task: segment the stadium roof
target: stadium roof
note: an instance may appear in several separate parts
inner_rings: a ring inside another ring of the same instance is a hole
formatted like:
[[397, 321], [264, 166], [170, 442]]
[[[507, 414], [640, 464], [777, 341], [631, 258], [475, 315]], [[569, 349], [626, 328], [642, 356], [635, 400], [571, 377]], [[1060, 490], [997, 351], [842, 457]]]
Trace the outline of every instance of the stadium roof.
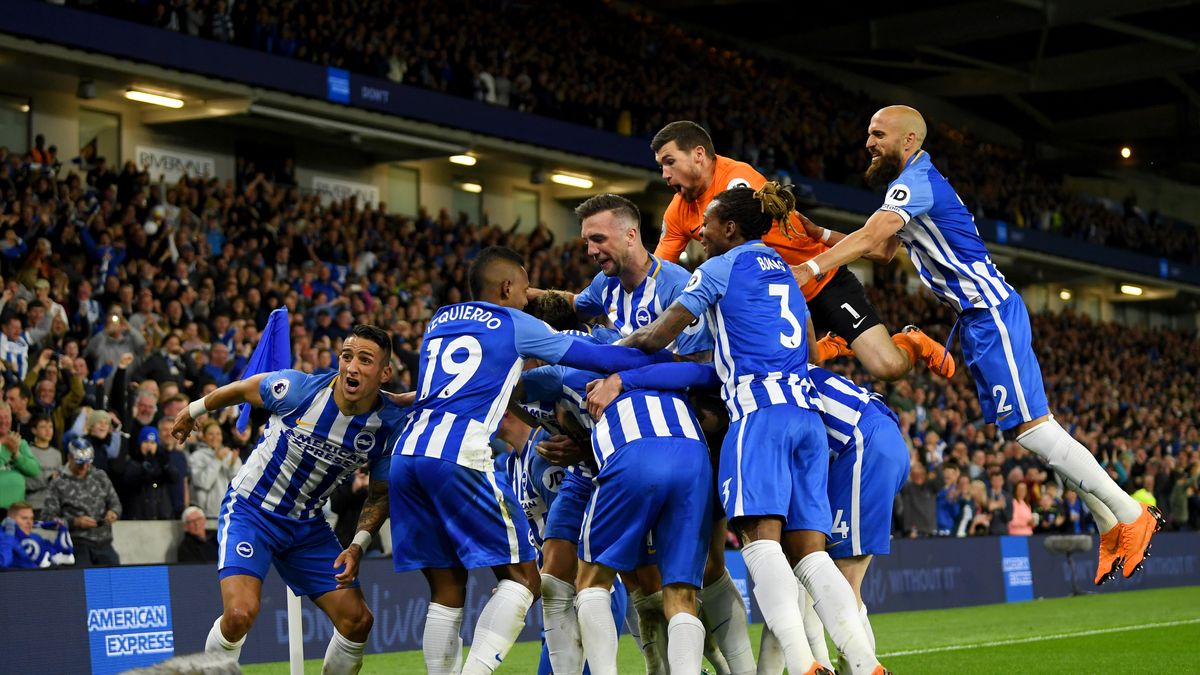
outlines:
[[821, 64], [947, 100], [973, 114], [1065, 151], [1063, 169], [1076, 171], [1115, 165], [1120, 146], [1133, 145], [1138, 165], [1200, 183], [1200, 33], [1195, 29], [1200, 3], [1171, 0], [1009, 0], [812, 3], [783, 0], [645, 0], [639, 3], [669, 18]]

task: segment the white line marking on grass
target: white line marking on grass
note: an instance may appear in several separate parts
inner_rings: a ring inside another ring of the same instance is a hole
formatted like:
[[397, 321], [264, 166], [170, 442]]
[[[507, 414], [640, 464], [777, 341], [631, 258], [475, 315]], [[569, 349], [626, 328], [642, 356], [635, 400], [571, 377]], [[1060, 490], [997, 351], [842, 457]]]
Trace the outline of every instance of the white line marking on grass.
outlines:
[[879, 654], [878, 658], [884, 658], [935, 653], [1020, 644], [1068, 638], [1081, 637], [1112, 633], [1195, 624], [1200, 623], [1200, 618], [1162, 622], [1061, 633], [1031, 637], [1010, 639], [964, 644], [950, 645], [921, 649], [897, 651]]

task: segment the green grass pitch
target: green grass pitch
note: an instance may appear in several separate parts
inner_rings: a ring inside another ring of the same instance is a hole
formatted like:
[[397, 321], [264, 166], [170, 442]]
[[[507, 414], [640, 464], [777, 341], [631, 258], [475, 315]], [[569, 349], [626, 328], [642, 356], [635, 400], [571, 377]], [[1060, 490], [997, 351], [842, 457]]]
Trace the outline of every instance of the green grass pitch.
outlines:
[[[920, 673], [1194, 673], [1200, 653], [1200, 587], [1174, 588], [944, 610], [906, 612], [871, 615], [882, 661], [897, 674]], [[363, 673], [424, 673], [420, 651], [367, 655]], [[540, 644], [519, 642], [496, 673], [536, 674]], [[635, 642], [627, 635], [620, 641], [619, 672], [641, 674], [644, 670]], [[246, 675], [287, 675], [287, 663], [244, 665]], [[320, 660], [306, 661], [305, 674], [320, 674]], [[751, 637], [757, 647], [761, 624], [751, 625]]]

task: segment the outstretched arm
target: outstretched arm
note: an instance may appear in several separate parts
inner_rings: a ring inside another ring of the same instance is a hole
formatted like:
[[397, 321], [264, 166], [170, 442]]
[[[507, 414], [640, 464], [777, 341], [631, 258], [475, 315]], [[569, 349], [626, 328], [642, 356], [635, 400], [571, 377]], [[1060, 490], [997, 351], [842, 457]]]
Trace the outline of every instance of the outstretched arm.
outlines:
[[[831, 248], [806, 263], [792, 267], [798, 283], [802, 286], [822, 271], [828, 270], [857, 260], [872, 252], [886, 252], [889, 245], [893, 254], [899, 242], [889, 243], [906, 223], [901, 216], [891, 211], [879, 210], [873, 214], [862, 228], [844, 237]], [[815, 263], [817, 270], [811, 269]]]
[[[824, 243], [831, 247], [835, 246], [849, 235], [845, 233], [817, 225], [806, 216], [797, 211], [796, 214], [801, 222], [808, 236], [813, 239]], [[901, 242], [894, 235], [875, 248], [863, 254], [862, 258], [872, 261], [886, 264], [892, 260]]]
[[619, 341], [618, 345], [636, 348], [646, 352], [656, 352], [665, 348], [688, 326], [698, 318], [677, 301], [669, 306], [657, 319], [650, 324], [641, 328]]
[[[200, 409], [211, 412], [233, 405], [247, 403], [260, 408], [263, 404], [259, 388], [261, 381], [271, 373], [260, 373], [249, 378], [228, 384], [217, 389], [206, 396], [190, 403], [177, 414], [171, 433], [181, 443], [185, 441], [195, 427], [196, 417], [200, 416]], [[193, 407], [197, 414], [193, 417]]]

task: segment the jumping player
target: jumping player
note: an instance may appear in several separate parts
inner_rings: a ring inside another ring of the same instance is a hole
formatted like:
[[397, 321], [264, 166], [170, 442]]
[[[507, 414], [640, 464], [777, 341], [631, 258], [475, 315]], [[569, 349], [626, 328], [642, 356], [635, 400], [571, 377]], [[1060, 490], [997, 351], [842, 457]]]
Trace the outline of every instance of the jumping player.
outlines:
[[[342, 344], [337, 372], [311, 376], [291, 369], [261, 374], [223, 386], [180, 410], [170, 433], [182, 443], [195, 427], [198, 417], [241, 402], [266, 409], [272, 415], [254, 452], [231, 482], [218, 515], [219, 574], [224, 613], [212, 625], [204, 651], [237, 656], [259, 612], [262, 581], [272, 564], [296, 595], [307, 595], [332, 621], [335, 629], [325, 656], [324, 673], [358, 673], [373, 617], [353, 576], [334, 576], [334, 565], [345, 562], [339, 542], [324, 517], [322, 507], [334, 488], [360, 466], [370, 461], [374, 480], [382, 482], [388, 463], [375, 461], [385, 456], [388, 437], [403, 424], [404, 410], [379, 395], [380, 384], [391, 379], [391, 342], [386, 330], [359, 324]], [[369, 543], [356, 536], [359, 554]]]
[[821, 403], [808, 376], [809, 320], [803, 297], [779, 254], [760, 240], [775, 220], [786, 219], [794, 207], [789, 195], [771, 182], [758, 191], [739, 186], [717, 194], [705, 214], [702, 242], [709, 259], [697, 269], [680, 298], [653, 323], [620, 342], [651, 351], [668, 343], [685, 327], [707, 312], [716, 342], [715, 362], [731, 421], [722, 449], [718, 480], [725, 509], [747, 543], [743, 552], [765, 620], [780, 638], [791, 673], [827, 672], [814, 659], [805, 637], [798, 601], [797, 583], [780, 543], [786, 536], [789, 551], [799, 555], [799, 577], [817, 601], [818, 611], [855, 673], [881, 669], [858, 620], [853, 592], [824, 549], [831, 523], [827, 493], [828, 450], [820, 415]]
[[969, 210], [921, 147], [928, 129], [920, 112], [906, 106], [889, 106], [878, 111], [870, 121], [866, 146], [872, 161], [865, 175], [870, 184], [887, 187], [884, 203], [859, 230], [840, 239], [831, 249], [794, 268], [798, 282], [805, 283], [825, 271], [857, 259], [868, 252], [893, 253], [902, 240], [925, 285], [957, 312], [964, 358], [973, 375], [986, 420], [1015, 435], [1017, 442], [1043, 459], [1070, 482], [1078, 485], [1101, 530], [1097, 585], [1114, 576], [1119, 568], [1127, 579], [1140, 569], [1152, 536], [1164, 523], [1157, 509], [1140, 504], [1122, 490], [1099, 465], [1093, 455], [1057, 423], [1049, 411], [1039, 364], [1033, 351], [1028, 312], [1021, 297], [992, 263]]
[[[947, 356], [944, 347], [920, 331], [910, 327], [890, 337], [869, 300], [861, 283], [850, 271], [843, 268], [829, 268], [823, 276], [810, 280], [801, 286], [818, 334], [832, 331], [836, 337], [819, 340], [817, 360], [823, 361], [838, 355], [855, 355], [875, 378], [893, 381], [904, 376], [917, 361], [923, 361], [935, 372], [951, 378], [954, 371], [953, 358]], [[758, 190], [767, 180], [749, 165], [717, 154], [710, 136], [704, 128], [691, 121], [677, 121], [666, 125], [653, 138], [651, 146], [666, 182], [676, 193], [664, 214], [661, 238], [654, 254], [665, 260], [676, 261], [691, 239], [700, 239], [705, 210], [717, 193], [733, 187], [744, 186]], [[816, 226], [795, 211], [778, 230], [773, 229], [763, 235], [763, 242], [774, 249], [791, 265], [801, 264], [828, 249], [827, 242], [833, 232]], [[885, 262], [891, 259], [881, 255], [867, 257]]]

